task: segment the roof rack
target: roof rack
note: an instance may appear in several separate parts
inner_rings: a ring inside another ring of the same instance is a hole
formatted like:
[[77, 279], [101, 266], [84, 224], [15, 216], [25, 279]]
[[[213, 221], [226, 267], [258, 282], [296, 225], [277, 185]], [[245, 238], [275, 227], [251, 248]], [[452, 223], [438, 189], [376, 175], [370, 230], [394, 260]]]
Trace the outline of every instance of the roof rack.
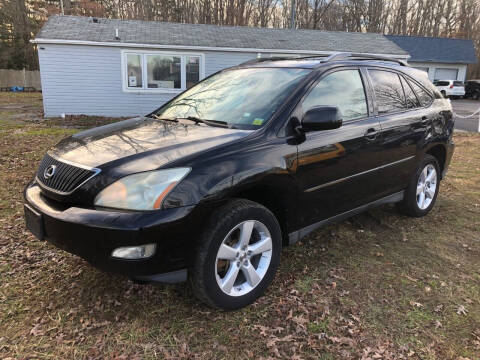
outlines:
[[268, 61], [289, 60], [295, 60], [308, 59], [321, 58], [320, 64], [322, 64], [327, 62], [353, 59], [358, 60], [378, 60], [391, 62], [395, 62], [403, 66], [409, 66], [405, 61], [385, 56], [377, 55], [371, 55], [359, 53], [337, 52], [330, 55], [321, 55], [323, 54], [297, 57], [280, 57], [258, 58], [249, 60], [238, 65], [241, 66], [251, 64]]
[[268, 61], [292, 60], [306, 59], [313, 58], [322, 58], [327, 57], [330, 55], [325, 55], [319, 54], [321, 55], [313, 55], [296, 57], [278, 56], [261, 58], [257, 58], [249, 60], [246, 61], [239, 64], [238, 66], [240, 66], [257, 63]]
[[371, 55], [359, 53], [337, 52], [327, 57], [326, 59], [322, 60], [322, 63], [331, 61], [340, 60], [346, 60], [354, 58], [356, 60], [379, 60], [384, 61], [395, 62], [403, 66], [409, 66], [405, 61], [385, 56], [377, 55]]

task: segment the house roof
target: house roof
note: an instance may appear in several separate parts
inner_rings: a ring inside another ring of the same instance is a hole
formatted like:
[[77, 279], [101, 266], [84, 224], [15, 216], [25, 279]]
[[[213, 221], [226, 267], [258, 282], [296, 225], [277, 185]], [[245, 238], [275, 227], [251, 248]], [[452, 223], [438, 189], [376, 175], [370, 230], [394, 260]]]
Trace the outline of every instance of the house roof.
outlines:
[[[129, 44], [161, 45], [190, 47], [235, 48], [245, 49], [289, 51], [296, 50], [313, 53], [318, 52], [331, 52], [340, 51], [394, 55], [408, 58], [408, 53], [382, 35], [373, 33], [338, 32], [331, 31], [278, 29], [234, 26], [223, 26], [200, 24], [191, 24], [97, 18], [74, 16], [63, 16], [57, 15], [49, 18], [38, 34], [35, 43], [44, 40], [55, 40]], [[117, 28], [120, 40], [115, 38]]]
[[472, 40], [448, 38], [442, 38], [422, 37], [412, 36], [386, 35], [386, 37], [408, 52], [412, 56], [408, 61], [450, 63], [459, 63], [468, 64], [477, 62], [474, 45]]

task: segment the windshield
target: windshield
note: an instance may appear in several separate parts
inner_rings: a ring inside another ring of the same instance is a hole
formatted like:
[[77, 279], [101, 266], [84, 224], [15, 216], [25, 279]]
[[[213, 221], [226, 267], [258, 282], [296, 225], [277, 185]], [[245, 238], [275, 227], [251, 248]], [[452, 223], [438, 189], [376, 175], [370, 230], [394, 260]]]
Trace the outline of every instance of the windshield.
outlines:
[[306, 69], [284, 68], [249, 68], [224, 71], [205, 80], [194, 87], [186, 91], [174, 100], [160, 109], [155, 113], [158, 117], [166, 119], [187, 118], [191, 117], [206, 120], [225, 122], [231, 127], [243, 129], [256, 129], [264, 125], [296, 86], [302, 78], [311, 71]]

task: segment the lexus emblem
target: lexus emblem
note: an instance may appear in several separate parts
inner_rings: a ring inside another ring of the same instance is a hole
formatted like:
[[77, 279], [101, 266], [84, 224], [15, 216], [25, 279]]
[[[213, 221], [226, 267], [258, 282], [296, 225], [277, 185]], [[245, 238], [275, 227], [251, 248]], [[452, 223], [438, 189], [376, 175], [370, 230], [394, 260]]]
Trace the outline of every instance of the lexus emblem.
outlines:
[[55, 174], [57, 166], [55, 165], [51, 165], [45, 169], [43, 174], [45, 179], [49, 179], [50, 178]]

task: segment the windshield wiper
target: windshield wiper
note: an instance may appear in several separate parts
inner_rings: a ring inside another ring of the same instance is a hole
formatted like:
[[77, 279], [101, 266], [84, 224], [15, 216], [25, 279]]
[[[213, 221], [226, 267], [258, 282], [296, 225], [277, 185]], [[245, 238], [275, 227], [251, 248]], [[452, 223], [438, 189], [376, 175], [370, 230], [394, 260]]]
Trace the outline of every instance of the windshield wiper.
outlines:
[[200, 119], [200, 118], [192, 116], [189, 116], [184, 118], [178, 117], [180, 118], [162, 118], [155, 114], [152, 114], [153, 117], [158, 120], [165, 121], [178, 122], [183, 119], [188, 120], [195, 122], [195, 124], [203, 123], [210, 126], [223, 127], [228, 128], [229, 124], [225, 121], [213, 120]]
[[166, 121], [175, 122], [179, 122], [178, 119], [179, 118], [162, 118], [155, 114], [150, 114], [157, 120]]
[[199, 123], [203, 123], [207, 125], [220, 127], [224, 127], [228, 128], [229, 126], [229, 124], [228, 123], [224, 121], [214, 120], [201, 119], [197, 117], [191, 116], [189, 116], [185, 118], [185, 119], [193, 121], [197, 124]]

